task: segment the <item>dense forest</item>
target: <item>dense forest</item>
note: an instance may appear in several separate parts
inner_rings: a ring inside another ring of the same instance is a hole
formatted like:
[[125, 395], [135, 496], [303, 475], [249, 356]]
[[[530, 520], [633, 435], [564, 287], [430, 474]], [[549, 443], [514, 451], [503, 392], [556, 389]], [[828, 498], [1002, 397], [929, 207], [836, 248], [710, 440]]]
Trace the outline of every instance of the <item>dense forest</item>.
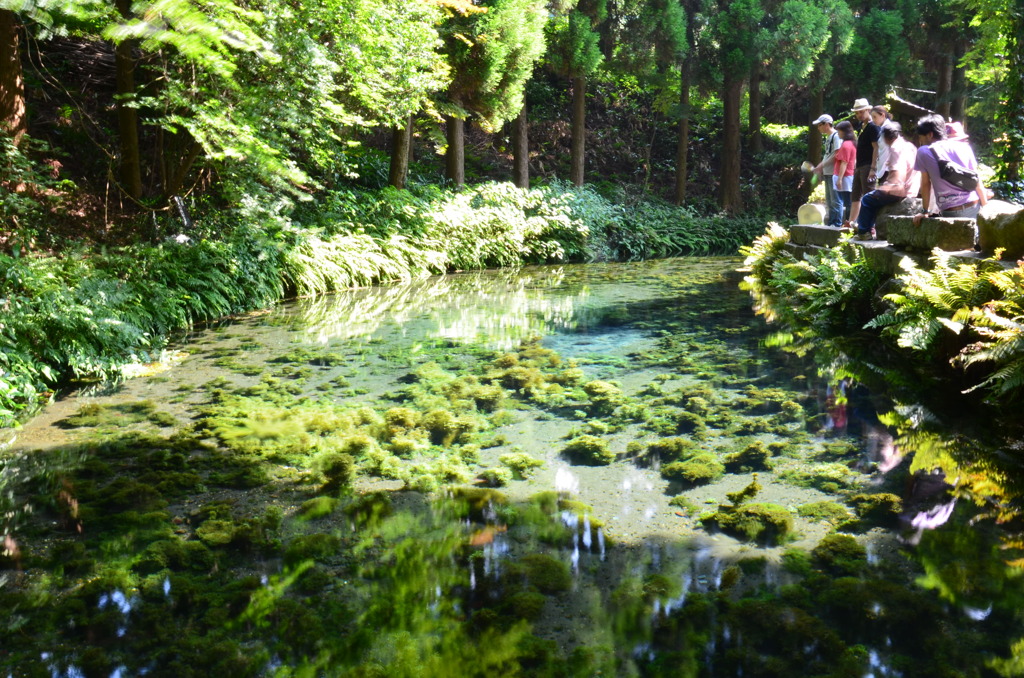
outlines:
[[628, 259], [706, 252], [731, 252], [805, 200], [811, 187], [796, 167], [820, 154], [821, 137], [806, 125], [823, 111], [843, 118], [857, 96], [881, 103], [897, 96], [967, 123], [975, 147], [997, 173], [994, 188], [1006, 198], [1019, 194], [1024, 125], [1024, 87], [1020, 81], [1024, 19], [1012, 0], [862, 3], [851, 0], [334, 0], [318, 3], [173, 0], [0, 0], [0, 255], [7, 273], [0, 291], [7, 314], [0, 377], [0, 417], [35, 399], [63, 376], [101, 375], [114, 366], [151, 353], [176, 329], [281, 299], [416, 274], [536, 261]]

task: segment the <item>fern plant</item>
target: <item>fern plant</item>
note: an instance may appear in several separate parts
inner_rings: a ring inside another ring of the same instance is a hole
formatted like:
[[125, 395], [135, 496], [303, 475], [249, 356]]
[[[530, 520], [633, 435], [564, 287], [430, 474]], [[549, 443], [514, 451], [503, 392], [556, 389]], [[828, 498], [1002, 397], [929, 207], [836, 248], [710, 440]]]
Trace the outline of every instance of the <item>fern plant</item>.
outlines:
[[885, 296], [891, 308], [868, 323], [868, 327], [881, 328], [884, 336], [894, 338], [898, 346], [918, 351], [932, 350], [943, 329], [960, 336], [976, 307], [998, 296], [998, 290], [987, 275], [974, 263], [951, 264], [951, 255], [937, 248], [931, 257], [932, 269], [924, 270], [908, 257], [900, 262], [904, 273], [898, 277], [903, 289]]

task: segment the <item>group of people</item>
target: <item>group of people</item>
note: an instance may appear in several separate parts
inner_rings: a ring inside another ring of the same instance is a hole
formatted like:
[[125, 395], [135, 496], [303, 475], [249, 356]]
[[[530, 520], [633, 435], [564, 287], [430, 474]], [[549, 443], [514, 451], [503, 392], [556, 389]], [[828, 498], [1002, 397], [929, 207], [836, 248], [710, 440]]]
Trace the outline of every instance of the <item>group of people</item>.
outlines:
[[813, 170], [822, 175], [826, 192], [827, 224], [836, 227], [857, 227], [856, 239], [873, 240], [875, 221], [880, 208], [921, 194], [925, 212], [914, 217], [917, 224], [927, 214], [935, 216], [974, 218], [987, 199], [987, 192], [979, 177], [976, 189], [966, 190], [944, 178], [943, 166], [951, 164], [977, 172], [978, 164], [961, 122], [947, 122], [941, 115], [931, 114], [919, 119], [914, 130], [918, 145], [903, 137], [901, 124], [893, 120], [885, 106], [871, 106], [865, 98], [855, 100], [852, 110], [859, 129], [858, 135], [851, 120], [843, 120], [833, 126], [834, 119], [825, 113], [812, 123], [825, 138], [823, 159]]

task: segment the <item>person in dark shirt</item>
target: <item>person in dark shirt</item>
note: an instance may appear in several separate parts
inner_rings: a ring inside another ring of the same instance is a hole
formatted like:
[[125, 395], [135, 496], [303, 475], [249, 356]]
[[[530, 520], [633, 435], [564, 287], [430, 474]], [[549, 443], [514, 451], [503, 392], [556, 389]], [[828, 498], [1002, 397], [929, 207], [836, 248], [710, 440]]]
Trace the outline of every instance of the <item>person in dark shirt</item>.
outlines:
[[853, 107], [854, 114], [861, 125], [860, 133], [857, 142], [856, 166], [851, 197], [852, 203], [850, 218], [851, 222], [856, 222], [860, 211], [860, 201], [864, 194], [874, 189], [876, 184], [875, 168], [877, 163], [878, 143], [881, 136], [880, 128], [872, 122], [870, 114], [872, 107], [865, 97], [855, 100]]

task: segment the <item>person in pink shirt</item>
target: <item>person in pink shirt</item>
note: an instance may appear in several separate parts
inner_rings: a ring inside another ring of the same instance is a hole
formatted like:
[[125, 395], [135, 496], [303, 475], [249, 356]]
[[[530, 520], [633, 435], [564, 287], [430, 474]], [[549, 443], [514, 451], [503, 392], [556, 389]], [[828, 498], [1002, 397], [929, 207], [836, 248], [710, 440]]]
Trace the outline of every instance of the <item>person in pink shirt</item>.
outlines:
[[855, 136], [852, 124], [848, 121], [842, 121], [835, 126], [842, 140], [842, 144], [836, 154], [835, 159], [835, 171], [833, 175], [834, 188], [841, 201], [843, 225], [848, 227], [850, 215], [856, 156]]
[[885, 142], [888, 147], [888, 156], [883, 183], [862, 197], [861, 208], [857, 221], [857, 233], [855, 237], [859, 240], [872, 240], [874, 228], [878, 212], [881, 208], [899, 202], [909, 196], [916, 195], [920, 188], [920, 173], [914, 169], [916, 160], [917, 148], [911, 143], [902, 137], [900, 123], [891, 120], [882, 130]]

